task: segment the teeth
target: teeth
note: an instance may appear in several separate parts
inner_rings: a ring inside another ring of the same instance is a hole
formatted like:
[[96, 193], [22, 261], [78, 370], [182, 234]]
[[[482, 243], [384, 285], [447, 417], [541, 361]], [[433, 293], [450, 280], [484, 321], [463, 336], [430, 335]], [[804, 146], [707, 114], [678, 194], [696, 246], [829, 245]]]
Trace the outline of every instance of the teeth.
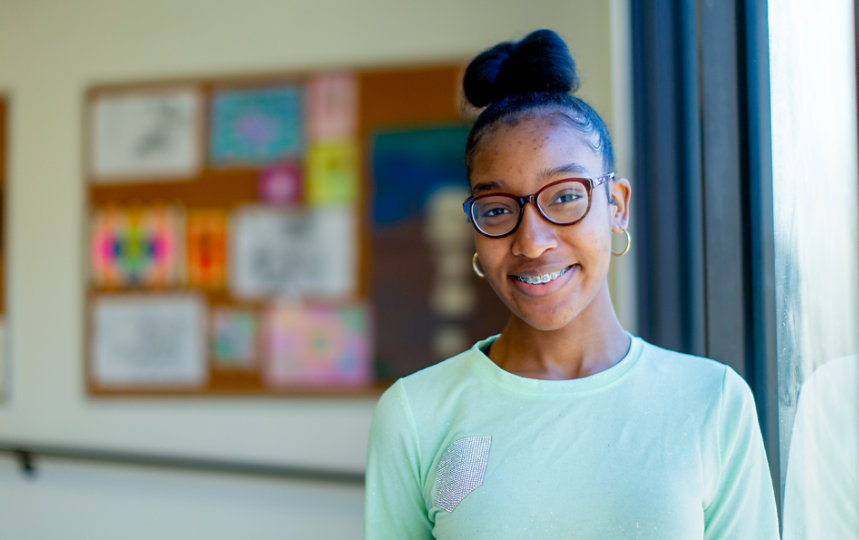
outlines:
[[567, 269], [563, 270], [544, 274], [540, 276], [530, 277], [524, 277], [516, 276], [518, 280], [530, 284], [544, 284], [553, 281], [557, 279], [562, 275], [566, 273]]

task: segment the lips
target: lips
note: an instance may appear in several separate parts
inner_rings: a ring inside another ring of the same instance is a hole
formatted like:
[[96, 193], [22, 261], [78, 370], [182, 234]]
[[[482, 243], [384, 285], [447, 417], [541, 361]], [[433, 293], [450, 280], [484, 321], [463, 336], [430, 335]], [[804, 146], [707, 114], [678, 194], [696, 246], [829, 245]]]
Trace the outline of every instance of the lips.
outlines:
[[541, 285], [550, 283], [558, 279], [571, 270], [573, 266], [569, 266], [558, 271], [539, 273], [528, 273], [516, 274], [509, 276], [515, 280], [531, 285]]

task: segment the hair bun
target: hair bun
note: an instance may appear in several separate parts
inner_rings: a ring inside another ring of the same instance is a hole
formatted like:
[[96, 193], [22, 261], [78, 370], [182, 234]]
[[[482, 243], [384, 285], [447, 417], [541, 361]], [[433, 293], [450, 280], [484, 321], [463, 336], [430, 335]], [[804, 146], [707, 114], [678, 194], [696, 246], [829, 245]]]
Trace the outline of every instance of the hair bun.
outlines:
[[469, 102], [476, 107], [482, 107], [499, 100], [509, 95], [531, 92], [549, 92], [568, 93], [576, 90], [580, 86], [575, 63], [565, 42], [552, 30], [543, 29], [534, 31], [518, 42], [503, 42], [483, 52], [473, 59], [466, 69], [463, 84], [464, 93]]

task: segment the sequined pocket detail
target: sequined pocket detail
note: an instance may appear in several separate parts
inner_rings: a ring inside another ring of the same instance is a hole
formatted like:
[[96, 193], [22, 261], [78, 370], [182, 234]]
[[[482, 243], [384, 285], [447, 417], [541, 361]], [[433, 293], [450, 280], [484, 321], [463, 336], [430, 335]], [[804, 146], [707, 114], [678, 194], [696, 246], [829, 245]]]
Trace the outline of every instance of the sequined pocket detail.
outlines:
[[490, 436], [468, 437], [458, 439], [448, 446], [438, 465], [434, 504], [448, 512], [452, 512], [465, 497], [483, 483], [484, 475], [487, 464], [491, 440]]

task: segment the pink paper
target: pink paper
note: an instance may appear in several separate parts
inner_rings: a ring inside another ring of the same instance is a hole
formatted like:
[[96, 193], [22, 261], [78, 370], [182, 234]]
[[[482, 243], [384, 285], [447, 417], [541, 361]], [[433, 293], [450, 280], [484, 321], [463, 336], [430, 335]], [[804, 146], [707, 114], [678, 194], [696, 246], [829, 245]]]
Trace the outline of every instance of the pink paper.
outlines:
[[267, 384], [273, 387], [294, 386], [315, 386], [362, 385], [370, 382], [370, 334], [369, 315], [366, 307], [357, 305], [339, 306], [286, 303], [273, 305], [266, 315], [264, 323], [265, 359], [264, 375]]
[[314, 141], [325, 140], [341, 140], [354, 138], [357, 131], [357, 83], [353, 75], [346, 73], [329, 73], [315, 77], [308, 85], [308, 125], [310, 140]]

